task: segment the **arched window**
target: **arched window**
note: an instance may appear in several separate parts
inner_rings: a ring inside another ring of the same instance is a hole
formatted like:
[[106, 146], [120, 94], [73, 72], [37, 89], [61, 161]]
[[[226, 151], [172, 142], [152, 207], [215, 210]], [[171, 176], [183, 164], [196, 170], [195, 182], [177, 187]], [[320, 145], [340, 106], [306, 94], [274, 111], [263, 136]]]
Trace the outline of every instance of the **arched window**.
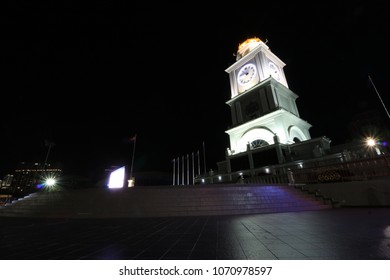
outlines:
[[270, 144], [269, 143], [261, 139], [257, 139], [253, 141], [250, 144], [252, 149], [253, 149], [266, 146]]

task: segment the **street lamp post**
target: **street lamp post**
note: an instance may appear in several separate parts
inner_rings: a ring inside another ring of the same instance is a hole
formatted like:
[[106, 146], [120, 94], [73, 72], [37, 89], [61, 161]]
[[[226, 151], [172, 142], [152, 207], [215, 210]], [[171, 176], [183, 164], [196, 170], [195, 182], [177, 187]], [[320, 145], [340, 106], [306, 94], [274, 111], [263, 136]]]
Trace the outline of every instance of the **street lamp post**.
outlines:
[[49, 156], [51, 149], [51, 148], [53, 145], [54, 144], [50, 142], [46, 145], [48, 145], [48, 148], [46, 156], [44, 162], [43, 167], [43, 171], [47, 170], [46, 169], [46, 167]]

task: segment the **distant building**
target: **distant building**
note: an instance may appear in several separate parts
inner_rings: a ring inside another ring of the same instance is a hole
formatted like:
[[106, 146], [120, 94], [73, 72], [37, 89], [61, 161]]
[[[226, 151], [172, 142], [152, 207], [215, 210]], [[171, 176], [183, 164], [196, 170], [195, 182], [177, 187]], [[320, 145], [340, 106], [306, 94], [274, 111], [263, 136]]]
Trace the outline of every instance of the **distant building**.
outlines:
[[24, 196], [37, 191], [44, 182], [45, 179], [49, 177], [58, 177], [62, 174], [62, 170], [58, 168], [54, 168], [49, 165], [43, 168], [42, 164], [36, 163], [31, 163], [21, 162], [15, 170], [13, 174], [7, 174], [3, 179], [1, 183], [1, 192], [4, 193], [11, 194], [16, 197]]

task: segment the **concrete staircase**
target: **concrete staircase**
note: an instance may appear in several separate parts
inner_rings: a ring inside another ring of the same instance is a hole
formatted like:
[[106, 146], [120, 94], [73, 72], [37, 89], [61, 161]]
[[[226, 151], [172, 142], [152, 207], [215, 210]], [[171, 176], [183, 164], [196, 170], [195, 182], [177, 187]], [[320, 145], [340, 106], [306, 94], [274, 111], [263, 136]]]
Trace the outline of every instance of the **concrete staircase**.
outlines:
[[36, 217], [59, 218], [95, 218], [152, 217], [212, 215], [255, 214], [328, 209], [333, 207], [315, 198], [315, 196], [288, 185], [235, 184], [215, 185], [209, 185], [141, 187], [118, 189], [100, 189], [94, 188], [78, 190], [65, 190], [53, 192], [38, 192], [0, 207], [0, 217]]

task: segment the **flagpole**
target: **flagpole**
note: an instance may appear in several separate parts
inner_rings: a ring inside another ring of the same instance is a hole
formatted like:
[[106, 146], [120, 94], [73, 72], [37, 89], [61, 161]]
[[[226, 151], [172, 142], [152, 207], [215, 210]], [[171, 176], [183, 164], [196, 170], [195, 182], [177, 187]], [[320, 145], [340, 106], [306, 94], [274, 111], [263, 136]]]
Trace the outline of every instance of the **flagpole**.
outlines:
[[195, 181], [194, 166], [194, 152], [192, 152], [192, 183], [194, 186]]
[[185, 172], [184, 167], [184, 155], [182, 155], [182, 185], [186, 184], [184, 183], [185, 181], [184, 182], [185, 178], [184, 177], [185, 173], [183, 172]]
[[204, 168], [204, 173], [206, 176], [206, 164], [205, 149], [205, 143], [203, 140], [203, 154]]
[[380, 95], [379, 94], [379, 93], [376, 88], [370, 76], [368, 76], [369, 79], [371, 83], [379, 98], [386, 112], [388, 117], [390, 118], [390, 115]]
[[198, 162], [197, 160], [198, 166], [198, 175], [202, 174], [200, 172], [200, 158], [199, 149], [197, 152]]
[[187, 154], [187, 185], [189, 185], [190, 174], [189, 173], [190, 169], [189, 171], [189, 154]]
[[135, 134], [134, 139], [134, 143], [133, 150], [132, 159], [130, 171], [130, 180], [132, 180], [133, 167], [134, 161], [135, 150], [136, 146], [137, 134]]
[[172, 184], [174, 187], [175, 183], [175, 159], [172, 160], [173, 164], [173, 174], [172, 181], [173, 183]]
[[180, 159], [178, 155], [177, 160], [177, 185], [180, 185]]

